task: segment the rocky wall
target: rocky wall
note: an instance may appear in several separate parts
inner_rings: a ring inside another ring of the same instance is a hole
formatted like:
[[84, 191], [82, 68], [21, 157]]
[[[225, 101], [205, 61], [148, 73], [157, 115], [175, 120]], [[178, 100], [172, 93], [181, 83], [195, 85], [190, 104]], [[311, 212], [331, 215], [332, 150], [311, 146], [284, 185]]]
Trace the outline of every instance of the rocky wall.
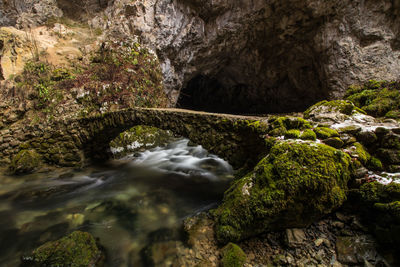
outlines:
[[218, 100], [232, 99], [226, 106], [233, 106], [240, 112], [264, 112], [296, 110], [302, 110], [319, 100], [328, 97], [341, 97], [349, 84], [357, 83], [370, 79], [380, 79], [393, 80], [399, 77], [399, 36], [398, 1], [350, 0], [340, 0], [328, 1], [317, 0], [265, 1], [261, 0], [251, 1], [201, 1], [191, 0], [157, 1], [153, 0], [141, 1], [117, 0], [105, 10], [103, 16], [94, 18], [91, 23], [97, 27], [102, 27], [112, 36], [119, 38], [137, 35], [159, 55], [162, 65], [166, 89], [173, 100], [173, 104], [177, 104], [181, 90], [187, 86], [190, 81], [200, 75], [216, 80], [221, 86], [212, 92], [206, 91], [208, 95], [215, 94]]

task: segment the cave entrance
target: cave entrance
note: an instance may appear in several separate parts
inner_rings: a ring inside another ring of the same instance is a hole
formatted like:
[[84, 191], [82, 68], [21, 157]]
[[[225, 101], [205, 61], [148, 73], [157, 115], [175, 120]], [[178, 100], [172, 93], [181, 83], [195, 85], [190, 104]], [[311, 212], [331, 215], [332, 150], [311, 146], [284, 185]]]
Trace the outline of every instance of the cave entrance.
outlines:
[[[209, 112], [234, 114], [249, 115], [254, 115], [277, 114], [299, 112], [305, 111], [308, 107], [317, 102], [328, 97], [324, 90], [316, 91], [311, 90], [307, 87], [300, 87], [293, 84], [287, 76], [282, 77], [277, 83], [279, 87], [270, 87], [263, 85], [253, 85], [237, 83], [232, 79], [228, 79], [223, 74], [217, 77], [200, 74], [188, 81], [185, 87], [181, 89], [176, 107], [186, 109]], [[304, 81], [304, 84], [309, 84], [312, 79]], [[318, 84], [310, 88], [318, 88]]]
[[215, 78], [204, 75], [198, 75], [189, 81], [186, 86], [182, 89], [176, 106], [179, 108], [210, 112], [239, 114], [252, 113], [256, 113], [254, 109], [247, 103], [250, 103], [247, 95], [248, 89], [246, 85], [239, 84], [234, 86], [225, 86]]

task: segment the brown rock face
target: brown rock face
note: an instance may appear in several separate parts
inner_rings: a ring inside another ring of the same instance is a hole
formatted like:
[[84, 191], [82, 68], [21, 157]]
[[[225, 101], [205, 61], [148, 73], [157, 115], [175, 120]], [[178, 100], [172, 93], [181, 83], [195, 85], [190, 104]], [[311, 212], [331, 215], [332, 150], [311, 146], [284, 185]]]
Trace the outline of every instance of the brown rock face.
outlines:
[[[265, 1], [261, 0], [215, 1], [184, 0], [166, 1], [137, 1], [117, 0], [105, 11], [106, 17], [110, 18], [107, 28], [116, 36], [130, 36], [137, 35], [156, 51], [162, 63], [166, 89], [170, 94], [174, 102], [183, 107], [194, 107], [199, 109], [236, 112], [266, 112], [300, 110], [322, 98], [341, 96], [348, 85], [370, 79], [397, 79], [400, 73], [399, 62], [399, 20], [397, 16], [397, 1], [349, 0], [339, 0], [327, 1], [317, 0]], [[95, 25], [105, 25], [103, 17], [92, 20]]]

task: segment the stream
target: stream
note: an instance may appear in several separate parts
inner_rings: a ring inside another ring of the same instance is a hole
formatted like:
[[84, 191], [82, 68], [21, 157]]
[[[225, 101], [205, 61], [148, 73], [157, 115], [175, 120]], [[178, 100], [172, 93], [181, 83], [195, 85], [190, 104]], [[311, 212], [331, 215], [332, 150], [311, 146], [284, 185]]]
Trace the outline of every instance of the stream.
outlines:
[[0, 266], [18, 266], [22, 256], [31, 254], [32, 250], [48, 241], [56, 240], [76, 230], [86, 231], [92, 234], [106, 250], [107, 256], [106, 266], [144, 266], [141, 255], [142, 249], [159, 239], [168, 240], [182, 240], [181, 226], [184, 218], [216, 206], [220, 201], [232, 178], [233, 168], [225, 161], [209, 153], [200, 146], [191, 146], [188, 139], [178, 139], [163, 147], [129, 155], [121, 160], [112, 160], [97, 166], [91, 166], [79, 171], [60, 169], [54, 172], [33, 174], [22, 176], [7, 176], [0, 173]]

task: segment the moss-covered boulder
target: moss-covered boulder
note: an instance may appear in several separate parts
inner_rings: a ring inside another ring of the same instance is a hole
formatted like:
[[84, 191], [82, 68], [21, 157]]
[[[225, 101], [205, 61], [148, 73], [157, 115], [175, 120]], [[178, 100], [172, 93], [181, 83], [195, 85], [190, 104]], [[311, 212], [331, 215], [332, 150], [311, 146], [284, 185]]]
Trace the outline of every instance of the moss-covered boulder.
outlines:
[[368, 114], [372, 116], [379, 117], [385, 117], [389, 118], [400, 119], [399, 113], [400, 105], [400, 85], [398, 82], [394, 82], [380, 81], [371, 80], [363, 85], [357, 85], [349, 87], [346, 93], [346, 99], [352, 101], [355, 105], [363, 110]]
[[36, 151], [32, 150], [24, 149], [26, 150], [21, 150], [19, 153], [14, 156], [9, 167], [9, 171], [13, 174], [25, 174], [30, 173], [38, 169], [41, 163], [41, 157]]
[[213, 213], [216, 220], [216, 231], [218, 240], [222, 243], [233, 242], [267, 231], [281, 230], [288, 228], [304, 227], [324, 215], [341, 206], [346, 198], [346, 190], [351, 171], [351, 158], [347, 154], [326, 145], [313, 143], [299, 143], [287, 141], [275, 143], [269, 155], [260, 161], [253, 171], [244, 177], [236, 181], [232, 185], [225, 193], [223, 202]]
[[328, 138], [324, 140], [323, 139], [323, 143], [332, 147], [340, 149], [344, 144], [344, 142], [338, 137], [331, 137], [333, 138]]
[[326, 124], [330, 125], [334, 123], [339, 123], [347, 120], [353, 116], [359, 114], [365, 114], [365, 112], [355, 106], [352, 102], [345, 100], [336, 100], [330, 101], [324, 100], [312, 106], [304, 112], [304, 117], [305, 119], [314, 121], [322, 124]]
[[300, 136], [300, 139], [304, 140], [308, 140], [315, 141], [317, 138], [316, 134], [313, 130], [309, 129], [307, 129], [303, 131]]
[[113, 153], [115, 157], [122, 157], [129, 153], [141, 151], [157, 147], [158, 146], [163, 146], [173, 139], [173, 132], [164, 130], [158, 128], [149, 126], [139, 125], [119, 134], [119, 136], [110, 142], [110, 146]]
[[[293, 117], [288, 116], [284, 117], [273, 117], [269, 119], [270, 128], [269, 131], [269, 135], [274, 136], [283, 136], [289, 131], [290, 131], [289, 135], [291, 136], [292, 134], [297, 132], [298, 131], [312, 128], [312, 126], [310, 122], [299, 117]], [[298, 138], [300, 136], [298, 136], [294, 138]]]
[[339, 133], [335, 130], [327, 127], [317, 127], [313, 129], [313, 130], [318, 138], [323, 139], [325, 139], [333, 137], [339, 137]]
[[88, 232], [75, 231], [69, 235], [56, 241], [48, 242], [34, 250], [31, 257], [24, 257], [23, 260], [24, 264], [28, 266], [101, 266], [104, 259], [102, 252], [98, 247], [94, 238]]
[[232, 243], [228, 243], [222, 250], [222, 255], [221, 266], [224, 267], [242, 267], [244, 264], [246, 260], [246, 255], [243, 251], [238, 245]]
[[300, 130], [294, 129], [290, 130], [288, 130], [285, 134], [285, 136], [284, 134], [285, 139], [295, 139], [299, 138], [301, 133]]

